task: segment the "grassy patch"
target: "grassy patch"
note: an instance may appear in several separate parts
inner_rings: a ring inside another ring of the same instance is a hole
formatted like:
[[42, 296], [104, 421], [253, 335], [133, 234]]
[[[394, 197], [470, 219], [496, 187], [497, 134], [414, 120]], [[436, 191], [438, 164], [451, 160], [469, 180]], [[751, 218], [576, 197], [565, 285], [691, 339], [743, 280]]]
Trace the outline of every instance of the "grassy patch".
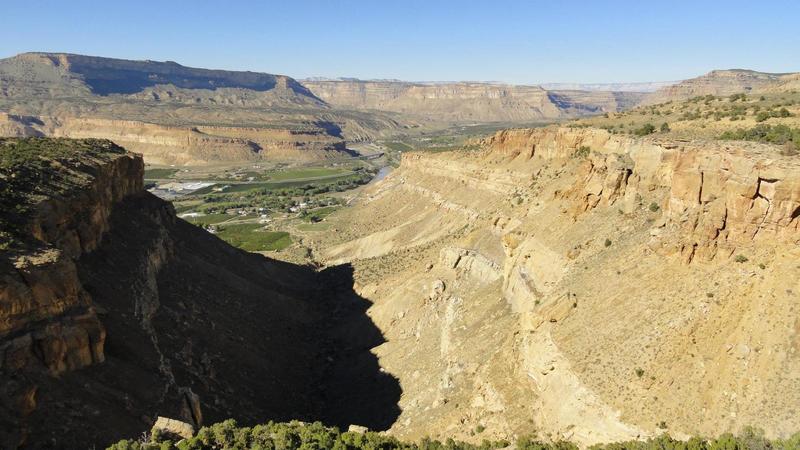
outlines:
[[306, 232], [312, 232], [327, 231], [331, 228], [332, 224], [325, 222], [319, 222], [317, 223], [306, 223], [298, 224], [297, 227], [298, 230]]
[[145, 170], [144, 175], [144, 179], [163, 179], [170, 178], [179, 170], [171, 168], [149, 168]]
[[328, 206], [311, 210], [305, 210], [301, 213], [301, 217], [305, 220], [309, 222], [320, 222], [324, 218], [339, 208], [335, 206]]
[[395, 151], [402, 152], [413, 150], [413, 147], [405, 143], [401, 142], [385, 142], [381, 144], [383, 145], [391, 150]]
[[241, 224], [237, 225], [222, 225], [216, 235], [232, 245], [247, 251], [272, 251], [284, 249], [292, 244], [291, 236], [287, 232], [263, 231], [263, 225], [257, 224]]
[[[247, 192], [257, 190], [274, 190], [296, 188], [304, 187], [312, 183], [308, 180], [302, 181], [282, 181], [232, 184], [220, 183], [216, 185], [207, 187], [194, 192], [193, 195], [197, 195], [208, 194], [214, 192], [213, 188], [226, 185], [229, 187], [220, 192], [223, 194]], [[345, 174], [335, 175], [318, 180], [318, 182], [324, 182], [329, 183], [336, 182], [340, 180], [347, 180], [354, 177], [350, 172]]]
[[174, 201], [173, 205], [177, 214], [179, 214], [192, 211], [204, 203], [200, 200], [192, 200], [188, 201]]
[[744, 140], [783, 145], [793, 146], [795, 150], [800, 150], [800, 128], [792, 128], [781, 124], [773, 126], [765, 124], [759, 124], [752, 128], [748, 129], [740, 129], [724, 132], [719, 139], [728, 140]]
[[299, 168], [297, 169], [291, 169], [283, 171], [267, 172], [266, 174], [269, 178], [270, 181], [287, 181], [299, 179], [317, 178], [324, 177], [333, 177], [352, 174], [350, 170], [339, 168]]
[[225, 214], [208, 214], [203, 216], [193, 217], [186, 217], [183, 219], [193, 224], [197, 224], [210, 225], [220, 223], [238, 217], [233, 215]]

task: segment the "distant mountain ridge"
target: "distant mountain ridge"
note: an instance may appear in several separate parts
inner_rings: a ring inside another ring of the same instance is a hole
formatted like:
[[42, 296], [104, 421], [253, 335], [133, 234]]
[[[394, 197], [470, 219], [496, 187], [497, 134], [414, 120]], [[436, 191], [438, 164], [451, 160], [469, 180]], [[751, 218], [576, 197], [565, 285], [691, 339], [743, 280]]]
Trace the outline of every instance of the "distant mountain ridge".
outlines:
[[527, 86], [540, 87], [547, 90], [568, 90], [591, 91], [634, 92], [646, 93], [655, 91], [660, 88], [679, 83], [680, 81], [629, 82], [591, 83], [562, 83], [558, 82], [548, 83], [526, 83], [518, 84], [499, 81], [476, 80], [444, 81], [409, 81], [397, 79], [362, 79], [355, 77], [308, 77], [298, 80], [302, 83], [332, 82], [397, 83], [416, 85], [441, 85], [466, 83], [471, 84]]
[[[636, 105], [641, 99], [641, 94], [624, 92], [598, 92], [591, 95], [576, 91], [571, 93], [553, 92], [536, 85], [516, 85], [488, 82], [416, 82], [346, 79], [327, 80], [307, 79], [302, 81], [312, 93], [332, 106], [368, 110], [390, 111], [431, 120], [443, 120], [455, 122], [502, 122], [549, 121], [607, 112], [616, 112]], [[558, 99], [565, 96], [571, 97], [569, 101], [563, 102]]]
[[270, 159], [303, 161], [351, 156], [345, 146], [345, 139], [362, 140], [399, 127], [391, 118], [378, 114], [367, 115], [342, 111], [335, 112], [300, 83], [288, 76], [263, 73], [192, 68], [173, 62], [138, 61], [60, 53], [24, 53], [0, 61], [0, 131], [7, 136], [52, 136], [82, 138], [106, 138], [144, 155], [148, 162], [178, 164]]
[[569, 90], [592, 91], [634, 92], [647, 93], [654, 92], [662, 88], [678, 83], [680, 81], [657, 81], [655, 82], [641, 82], [619, 83], [546, 83], [538, 84], [542, 87], [549, 90]]
[[21, 54], [3, 61], [2, 67], [4, 75], [9, 73], [9, 69], [26, 63], [48, 65], [57, 70], [61, 69], [66, 73], [81, 79], [96, 95], [131, 94], [161, 84], [187, 89], [201, 89], [238, 88], [259, 91], [266, 91], [279, 87], [289, 89], [300, 95], [311, 95], [301, 84], [288, 76], [244, 71], [217, 70], [187, 67], [172, 61], [163, 62], [148, 60], [140, 61], [62, 53], [43, 53], [33, 52]]
[[467, 81], [448, 82], [311, 78], [299, 81], [289, 76], [266, 73], [192, 68], [170, 61], [138, 61], [63, 53], [32, 52], [0, 60], [0, 134], [7, 136], [39, 135], [81, 138], [106, 138], [143, 154], [149, 162], [175, 164], [206, 163], [212, 161], [274, 160], [305, 161], [349, 156], [345, 141], [369, 141], [463, 124], [498, 123], [511, 126], [553, 122], [627, 110], [644, 103], [656, 103], [708, 94], [721, 95], [754, 91], [783, 91], [800, 88], [799, 74], [773, 74], [742, 70], [714, 71], [701, 77], [672, 84], [667, 82], [591, 84], [551, 83], [539, 86]]
[[106, 138], [142, 154], [151, 163], [179, 164], [270, 159], [303, 161], [347, 155], [345, 141], [372, 140], [423, 127], [431, 129], [464, 123], [520, 123], [547, 122], [627, 109], [641, 102], [641, 93], [569, 91], [549, 91], [538, 86], [509, 85], [491, 82], [406, 82], [397, 80], [315, 79], [299, 81], [289, 76], [245, 71], [214, 70], [188, 67], [172, 61], [138, 61], [63, 53], [32, 52], [0, 60], [0, 133], [7, 136], [28, 136], [37, 135], [81, 138]]

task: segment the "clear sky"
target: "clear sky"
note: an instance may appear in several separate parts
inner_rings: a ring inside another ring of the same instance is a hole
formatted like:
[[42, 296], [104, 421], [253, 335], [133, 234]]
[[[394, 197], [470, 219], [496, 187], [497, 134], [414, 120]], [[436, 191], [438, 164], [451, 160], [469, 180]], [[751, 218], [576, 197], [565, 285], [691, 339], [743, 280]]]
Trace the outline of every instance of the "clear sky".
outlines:
[[188, 66], [281, 73], [299, 78], [313, 76], [405, 79], [410, 80], [486, 80], [519, 83], [560, 82], [662, 81], [689, 78], [717, 68], [746, 68], [771, 72], [800, 71], [800, 0], [589, 1], [506, 1], [328, 0], [234, 1], [175, 0], [101, 1], [67, 0], [3, 0], [0, 9], [0, 58], [27, 51], [55, 51], [134, 59], [173, 60]]

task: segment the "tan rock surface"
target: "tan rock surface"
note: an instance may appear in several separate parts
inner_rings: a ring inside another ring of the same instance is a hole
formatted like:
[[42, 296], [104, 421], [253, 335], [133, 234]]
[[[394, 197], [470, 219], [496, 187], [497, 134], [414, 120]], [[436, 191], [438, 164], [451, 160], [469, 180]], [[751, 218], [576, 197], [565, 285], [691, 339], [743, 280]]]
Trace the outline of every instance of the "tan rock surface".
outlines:
[[156, 433], [156, 430], [169, 439], [190, 439], [194, 434], [194, 428], [191, 424], [174, 419], [159, 416], [153, 426], [152, 431]]
[[[330, 261], [353, 261], [359, 291], [374, 303], [368, 312], [388, 340], [375, 349], [383, 368], [401, 380], [403, 412], [391, 430], [404, 437], [508, 438], [537, 431], [543, 438], [568, 438], [585, 445], [659, 434], [664, 423], [672, 435], [715, 434], [749, 425], [762, 427], [771, 437], [793, 432], [800, 426], [793, 411], [800, 401], [797, 379], [800, 367], [794, 312], [798, 305], [798, 165], [774, 147], [749, 143], [675, 142], [624, 137], [593, 129], [549, 128], [502, 131], [482, 142], [483, 151], [405, 154], [400, 168], [364, 193], [358, 206], [331, 218], [342, 235], [325, 237], [316, 252]], [[747, 255], [748, 262], [735, 262], [738, 254]], [[585, 156], [577, 151], [584, 146], [592, 150]], [[472, 436], [479, 424], [486, 430]]]
[[330, 80], [304, 80], [303, 84], [317, 96], [333, 106], [369, 110], [388, 111], [438, 122], [520, 122], [535, 120], [548, 120], [629, 109], [643, 99], [643, 94], [632, 92], [561, 90], [548, 91], [538, 86], [511, 85], [471, 82], [433, 83], [420, 83], [393, 81]]

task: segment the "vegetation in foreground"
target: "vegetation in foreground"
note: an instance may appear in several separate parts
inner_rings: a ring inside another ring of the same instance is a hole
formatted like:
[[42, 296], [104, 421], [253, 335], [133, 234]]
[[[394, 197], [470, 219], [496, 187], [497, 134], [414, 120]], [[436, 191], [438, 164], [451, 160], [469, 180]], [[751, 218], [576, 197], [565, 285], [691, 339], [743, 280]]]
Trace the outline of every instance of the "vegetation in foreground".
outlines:
[[[123, 440], [109, 447], [110, 450], [209, 450], [214, 449], [309, 450], [486, 450], [506, 448], [515, 448], [519, 450], [578, 450], [578, 446], [569, 442], [545, 443], [532, 437], [521, 437], [513, 444], [509, 442], [484, 440], [481, 444], [472, 444], [448, 439], [444, 442], [425, 438], [415, 443], [401, 441], [387, 434], [372, 432], [341, 432], [337, 427], [327, 427], [318, 422], [310, 424], [295, 421], [287, 423], [269, 423], [252, 427], [240, 427], [231, 419], [208, 427], [203, 427], [193, 438], [172, 442], [158, 432], [138, 440]], [[665, 434], [649, 440], [594, 445], [591, 450], [800, 450], [800, 432], [787, 439], [770, 440], [765, 438], [762, 431], [747, 427], [738, 435], [724, 434], [717, 438], [694, 437], [686, 441], [677, 440]]]
[[[800, 92], [792, 91], [759, 95], [737, 94], [727, 96], [704, 95], [681, 101], [669, 101], [665, 103], [649, 105], [642, 105], [627, 111], [605, 114], [581, 119], [568, 123], [568, 127], [595, 127], [604, 129], [613, 134], [624, 134], [638, 136], [645, 136], [658, 133], [676, 138], [689, 139], [699, 138], [708, 139], [718, 139], [722, 133], [730, 132], [732, 137], [739, 129], [745, 130], [755, 127], [759, 124], [795, 128], [800, 124]], [[733, 139], [730, 136], [721, 139]], [[774, 142], [765, 140], [761, 142]]]
[[800, 128], [793, 128], [780, 124], [773, 126], [766, 124], [760, 124], [748, 129], [739, 129], [732, 131], [726, 131], [720, 137], [720, 139], [727, 140], [742, 140], [759, 142], [785, 146], [786, 150], [791, 150], [792, 153], [800, 151]]

